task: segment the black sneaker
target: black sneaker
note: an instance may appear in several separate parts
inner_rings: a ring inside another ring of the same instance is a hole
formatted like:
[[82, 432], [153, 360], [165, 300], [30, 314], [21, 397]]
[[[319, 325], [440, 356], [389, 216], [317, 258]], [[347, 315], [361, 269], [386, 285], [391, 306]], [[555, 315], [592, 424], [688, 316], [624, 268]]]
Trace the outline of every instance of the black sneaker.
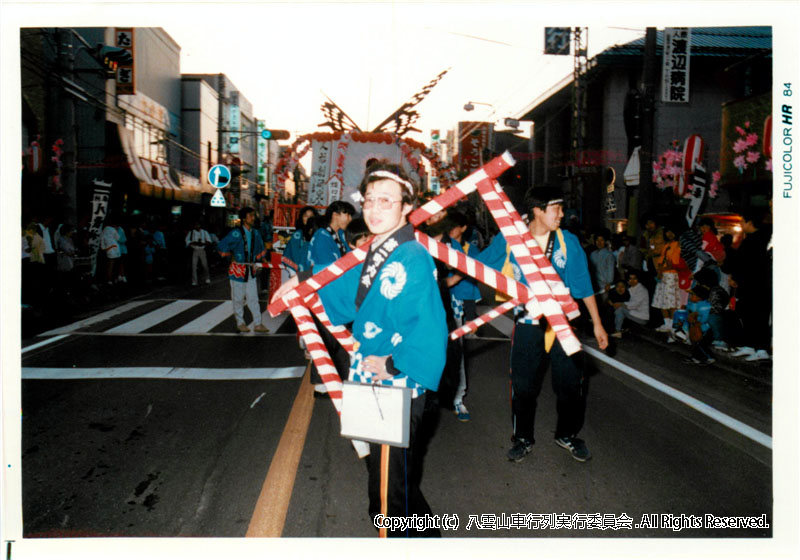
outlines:
[[507, 452], [507, 456], [510, 461], [520, 462], [527, 454], [531, 452], [533, 445], [529, 440], [522, 438], [517, 438], [511, 449]]
[[573, 437], [564, 437], [562, 438], [557, 438], [554, 440], [557, 445], [569, 451], [574, 459], [581, 462], [585, 462], [591, 459], [591, 455], [584, 441], [581, 439]]

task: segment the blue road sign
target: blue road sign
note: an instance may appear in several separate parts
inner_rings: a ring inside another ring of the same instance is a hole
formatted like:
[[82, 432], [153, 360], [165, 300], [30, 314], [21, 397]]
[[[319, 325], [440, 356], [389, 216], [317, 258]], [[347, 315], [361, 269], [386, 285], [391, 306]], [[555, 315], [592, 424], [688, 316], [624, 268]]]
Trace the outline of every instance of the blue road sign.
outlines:
[[227, 166], [217, 164], [210, 169], [208, 173], [208, 179], [212, 186], [219, 188], [224, 188], [230, 183], [231, 177], [231, 173]]

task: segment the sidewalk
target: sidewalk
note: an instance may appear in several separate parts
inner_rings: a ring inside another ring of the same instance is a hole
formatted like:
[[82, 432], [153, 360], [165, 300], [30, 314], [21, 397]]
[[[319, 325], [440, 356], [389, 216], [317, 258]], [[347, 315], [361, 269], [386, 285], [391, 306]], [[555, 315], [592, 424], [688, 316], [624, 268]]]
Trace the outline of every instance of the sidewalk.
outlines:
[[[772, 385], [773, 361], [768, 360], [753, 362], [748, 362], [743, 358], [737, 358], [730, 356], [731, 352], [715, 351], [714, 356], [716, 362], [710, 367], [718, 367], [735, 374], [760, 383]], [[657, 332], [653, 329], [629, 323], [631, 329], [623, 335], [623, 340], [634, 338], [652, 343], [674, 352], [690, 357], [691, 353], [690, 346], [680, 340], [669, 344], [667, 333]], [[619, 342], [619, 339], [610, 338], [611, 341]]]

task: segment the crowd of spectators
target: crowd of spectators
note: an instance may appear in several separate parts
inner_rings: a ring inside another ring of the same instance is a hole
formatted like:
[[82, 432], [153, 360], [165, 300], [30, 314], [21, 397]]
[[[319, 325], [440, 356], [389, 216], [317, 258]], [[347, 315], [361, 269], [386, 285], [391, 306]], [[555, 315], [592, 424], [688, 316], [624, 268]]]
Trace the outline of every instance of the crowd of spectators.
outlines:
[[[60, 223], [49, 215], [33, 215], [23, 220], [22, 235], [21, 302], [24, 309], [39, 317], [77, 310], [94, 301], [111, 301], [121, 296], [144, 292], [158, 286], [195, 283], [193, 261], [206, 257], [206, 265], [212, 274], [224, 271], [225, 266], [215, 246], [228, 229], [197, 220], [167, 219], [139, 213], [132, 215], [109, 213], [101, 226], [93, 232], [88, 215], [77, 224]], [[199, 224], [207, 234], [201, 248], [191, 234]], [[271, 222], [267, 219], [257, 224], [266, 239], [272, 239]]]
[[771, 253], [771, 226], [767, 211], [749, 209], [741, 212], [742, 239], [734, 245], [731, 234], [719, 235], [711, 217], [702, 218], [691, 228], [681, 221], [658, 223], [657, 217], [647, 217], [640, 239], [623, 234], [612, 235], [603, 229], [581, 235], [583, 245], [588, 254], [594, 287], [603, 311], [604, 322], [612, 337], [621, 338], [634, 324], [665, 334], [668, 343], [685, 343], [692, 346], [692, 356], [687, 362], [700, 365], [714, 363], [716, 353], [730, 352], [730, 356], [753, 362], [771, 359], [772, 258]]

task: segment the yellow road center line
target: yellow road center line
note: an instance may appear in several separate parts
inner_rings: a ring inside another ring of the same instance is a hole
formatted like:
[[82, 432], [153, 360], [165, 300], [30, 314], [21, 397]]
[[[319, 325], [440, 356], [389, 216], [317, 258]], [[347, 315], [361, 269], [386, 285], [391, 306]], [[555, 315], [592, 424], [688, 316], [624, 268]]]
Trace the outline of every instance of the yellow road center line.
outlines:
[[281, 537], [305, 440], [313, 409], [313, 385], [309, 382], [310, 364], [306, 369], [286, 424], [265, 480], [245, 537], [267, 537], [274, 538]]

